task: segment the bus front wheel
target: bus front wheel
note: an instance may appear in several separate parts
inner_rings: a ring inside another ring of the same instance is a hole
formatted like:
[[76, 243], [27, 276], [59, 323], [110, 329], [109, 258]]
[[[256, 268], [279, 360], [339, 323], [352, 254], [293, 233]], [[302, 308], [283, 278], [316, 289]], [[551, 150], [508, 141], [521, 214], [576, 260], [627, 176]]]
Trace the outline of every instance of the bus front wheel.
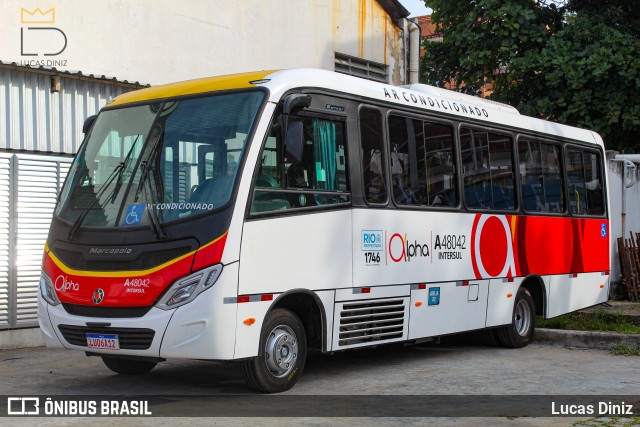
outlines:
[[105, 356], [101, 356], [104, 363], [109, 369], [118, 374], [133, 375], [145, 374], [149, 372], [156, 366], [157, 362], [153, 362], [142, 360], [119, 358]]
[[306, 360], [307, 346], [305, 330], [297, 315], [287, 309], [275, 309], [266, 316], [263, 326], [260, 343], [260, 352], [258, 356], [241, 362], [243, 376], [247, 385], [261, 392], [272, 393], [282, 392], [291, 388], [298, 380], [303, 370]]
[[525, 346], [532, 340], [535, 326], [535, 307], [533, 299], [529, 291], [525, 288], [520, 287], [517, 292], [512, 315], [512, 320], [511, 324], [497, 329], [496, 333], [498, 340], [502, 346], [510, 348], [520, 348]]

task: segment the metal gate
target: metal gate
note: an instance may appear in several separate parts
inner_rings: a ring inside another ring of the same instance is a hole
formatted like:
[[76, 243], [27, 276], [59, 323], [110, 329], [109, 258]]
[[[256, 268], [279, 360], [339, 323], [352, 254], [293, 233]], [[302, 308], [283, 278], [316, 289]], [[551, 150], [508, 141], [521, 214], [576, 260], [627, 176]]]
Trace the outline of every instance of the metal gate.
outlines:
[[30, 327], [37, 326], [37, 304], [38, 288], [43, 250], [57, 196], [66, 176], [72, 158], [37, 155], [0, 153], [0, 330]]

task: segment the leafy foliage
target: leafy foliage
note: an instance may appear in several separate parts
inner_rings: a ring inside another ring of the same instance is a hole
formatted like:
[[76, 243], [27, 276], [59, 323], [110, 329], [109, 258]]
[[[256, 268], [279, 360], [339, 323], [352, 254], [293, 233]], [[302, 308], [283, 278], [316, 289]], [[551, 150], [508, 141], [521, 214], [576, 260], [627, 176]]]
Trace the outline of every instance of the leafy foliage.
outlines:
[[463, 91], [473, 93], [487, 84], [492, 88], [491, 98], [516, 106], [522, 113], [594, 130], [602, 135], [609, 149], [640, 151], [640, 3], [626, 0], [568, 0], [564, 2], [525, 0], [472, 0], [468, 2], [453, 2], [449, 0], [425, 0], [426, 5], [434, 10], [432, 18], [444, 40], [441, 44], [426, 42], [426, 53], [422, 63], [422, 81], [439, 86], [451, 84]]

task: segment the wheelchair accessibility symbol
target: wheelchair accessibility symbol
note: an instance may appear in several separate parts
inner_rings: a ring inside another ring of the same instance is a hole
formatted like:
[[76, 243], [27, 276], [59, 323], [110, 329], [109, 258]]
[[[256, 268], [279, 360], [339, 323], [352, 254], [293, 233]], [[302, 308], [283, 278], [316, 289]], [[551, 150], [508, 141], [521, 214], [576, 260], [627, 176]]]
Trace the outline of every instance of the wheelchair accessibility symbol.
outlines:
[[601, 237], [607, 237], [607, 224], [605, 223], [601, 223]]
[[136, 225], [140, 223], [145, 208], [145, 204], [129, 204], [125, 216], [124, 223], [127, 225]]

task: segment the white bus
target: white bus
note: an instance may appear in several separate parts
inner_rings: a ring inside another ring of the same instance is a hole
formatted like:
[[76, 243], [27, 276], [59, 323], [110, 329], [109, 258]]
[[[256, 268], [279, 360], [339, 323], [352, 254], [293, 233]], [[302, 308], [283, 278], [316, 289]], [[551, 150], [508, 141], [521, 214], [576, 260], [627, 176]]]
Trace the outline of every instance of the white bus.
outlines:
[[39, 302], [40, 325], [47, 345], [99, 355], [109, 369], [122, 374], [145, 374], [159, 362], [172, 358], [240, 361], [247, 385], [265, 392], [281, 392], [293, 386], [302, 374], [308, 351], [332, 352], [396, 342], [414, 342], [465, 331], [485, 329], [506, 347], [523, 347], [532, 339], [536, 314], [552, 317], [607, 301], [609, 282], [609, 228], [603, 144], [597, 133], [528, 117], [509, 106], [424, 85], [396, 87], [321, 70], [297, 69], [215, 77], [153, 87], [121, 95], [85, 123], [86, 136], [61, 192], [44, 253]]

